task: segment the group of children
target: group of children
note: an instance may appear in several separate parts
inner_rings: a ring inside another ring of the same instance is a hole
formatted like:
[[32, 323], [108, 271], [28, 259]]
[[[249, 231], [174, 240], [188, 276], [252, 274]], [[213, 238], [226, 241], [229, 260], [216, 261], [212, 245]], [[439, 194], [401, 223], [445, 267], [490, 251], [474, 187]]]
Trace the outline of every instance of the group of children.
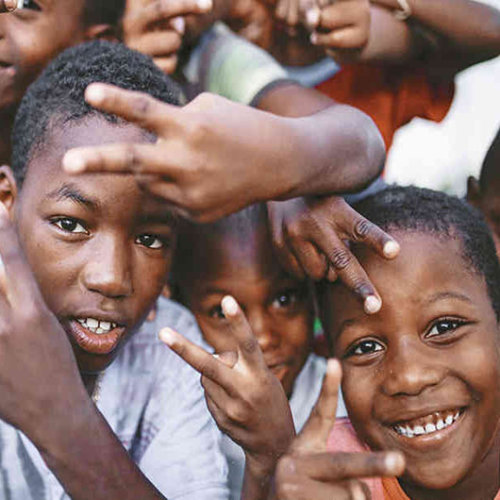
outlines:
[[[10, 500], [66, 498], [81, 499], [266, 499], [496, 499], [500, 498], [500, 284], [498, 204], [499, 135], [488, 152], [479, 180], [469, 179], [467, 201], [415, 187], [370, 187], [351, 208], [342, 196], [365, 189], [377, 178], [383, 165], [383, 139], [369, 116], [291, 81], [272, 58], [218, 25], [196, 41], [185, 66], [197, 90], [217, 90], [240, 103], [203, 93], [184, 106], [183, 77], [176, 82], [164, 74], [177, 64], [183, 32], [209, 26], [207, 2], [175, 2], [25, 0], [17, 12], [0, 14], [0, 115], [4, 130], [1, 152], [5, 165], [0, 168], [0, 251], [4, 268], [0, 286], [0, 497]], [[117, 42], [127, 29], [140, 33], [141, 49], [156, 61]], [[163, 31], [174, 32], [166, 55], [150, 53]], [[213, 17], [223, 18], [241, 7], [241, 1], [214, 5]], [[320, 320], [330, 360], [318, 355], [317, 316]], [[258, 65], [237, 63], [227, 41]], [[298, 6], [281, 1], [275, 15], [283, 19]], [[349, 9], [367, 7], [355, 0], [331, 4]], [[458, 41], [469, 42], [468, 31], [458, 30]], [[173, 299], [158, 298], [166, 285]], [[374, 2], [377, 8], [394, 9], [388, 2]], [[423, 1], [417, 16], [430, 16]], [[460, 1], [462, 16], [471, 2]], [[235, 82], [235, 66], [242, 69]], [[145, 321], [153, 307], [154, 319]]]

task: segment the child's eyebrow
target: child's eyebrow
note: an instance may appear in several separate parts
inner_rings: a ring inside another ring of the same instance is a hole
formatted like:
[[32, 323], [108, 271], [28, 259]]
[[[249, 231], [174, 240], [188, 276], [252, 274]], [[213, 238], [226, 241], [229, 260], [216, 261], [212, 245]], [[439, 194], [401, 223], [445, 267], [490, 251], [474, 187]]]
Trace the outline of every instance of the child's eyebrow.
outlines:
[[73, 201], [95, 211], [99, 209], [99, 203], [97, 200], [90, 198], [81, 192], [75, 185], [70, 183], [67, 183], [59, 188], [51, 192], [47, 196], [47, 198], [54, 199], [58, 201], [68, 200]]
[[460, 293], [451, 291], [446, 291], [444, 292], [439, 292], [435, 294], [428, 298], [425, 302], [429, 304], [435, 302], [446, 299], [456, 299], [465, 302], [470, 303], [472, 302], [470, 298]]

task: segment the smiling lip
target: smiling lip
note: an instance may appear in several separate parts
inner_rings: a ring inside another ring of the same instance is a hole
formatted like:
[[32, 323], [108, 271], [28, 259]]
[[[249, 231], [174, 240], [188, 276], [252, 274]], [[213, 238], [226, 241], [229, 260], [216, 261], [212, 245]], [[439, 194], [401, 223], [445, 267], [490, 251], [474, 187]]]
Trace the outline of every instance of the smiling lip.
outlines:
[[411, 419], [398, 421], [388, 426], [398, 438], [411, 445], [418, 445], [421, 443], [440, 441], [448, 434], [453, 431], [462, 420], [465, 412], [467, 408], [461, 407], [457, 407], [452, 409], [437, 411]]
[[125, 327], [118, 325], [105, 333], [94, 333], [75, 319], [72, 319], [67, 325], [66, 330], [76, 342], [81, 349], [92, 354], [96, 354], [103, 355], [108, 354], [116, 348], [123, 337], [125, 333]]

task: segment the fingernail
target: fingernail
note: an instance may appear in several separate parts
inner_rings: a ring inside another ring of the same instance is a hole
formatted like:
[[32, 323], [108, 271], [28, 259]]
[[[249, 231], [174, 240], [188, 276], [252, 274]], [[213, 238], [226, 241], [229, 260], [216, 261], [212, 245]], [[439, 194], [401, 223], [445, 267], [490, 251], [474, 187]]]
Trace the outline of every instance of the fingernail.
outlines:
[[380, 299], [374, 295], [370, 295], [365, 299], [364, 304], [364, 309], [367, 314], [374, 314], [378, 312], [381, 308], [382, 304]]
[[185, 28], [185, 20], [183, 17], [179, 16], [172, 19], [172, 25], [175, 31], [180, 34], [184, 34]]
[[318, 43], [318, 36], [314, 31], [312, 34], [311, 32], [310, 39], [311, 43], [314, 45]]
[[320, 14], [320, 10], [316, 8], [310, 8], [306, 13], [306, 21], [309, 27], [315, 27], [319, 24]]
[[169, 328], [162, 328], [164, 329], [160, 330], [159, 335], [160, 340], [169, 346], [173, 346], [175, 344], [176, 340], [176, 333], [172, 330]]
[[103, 102], [105, 98], [105, 91], [101, 85], [97, 84], [91, 84], [86, 88], [85, 95], [85, 100], [91, 104], [99, 104]]
[[213, 2], [211, 1], [213, 0], [197, 0], [197, 5], [200, 10], [204, 11], [208, 11], [212, 9]]
[[338, 372], [340, 369], [340, 364], [338, 360], [334, 358], [329, 358], [327, 362], [327, 372], [331, 374]]
[[403, 456], [401, 453], [391, 452], [386, 455], [385, 462], [385, 466], [388, 473], [392, 475], [399, 475], [403, 473], [405, 466], [405, 461]]
[[383, 252], [386, 258], [393, 258], [397, 256], [399, 254], [400, 250], [400, 246], [396, 241], [392, 240], [385, 242], [383, 249]]
[[78, 151], [73, 151], [69, 150], [64, 156], [62, 162], [62, 166], [64, 170], [68, 173], [73, 174], [79, 173], [84, 171], [85, 167], [85, 163], [81, 155]]
[[221, 306], [225, 316], [235, 316], [238, 312], [238, 305], [235, 299], [231, 296], [227, 296], [223, 298], [221, 302]]

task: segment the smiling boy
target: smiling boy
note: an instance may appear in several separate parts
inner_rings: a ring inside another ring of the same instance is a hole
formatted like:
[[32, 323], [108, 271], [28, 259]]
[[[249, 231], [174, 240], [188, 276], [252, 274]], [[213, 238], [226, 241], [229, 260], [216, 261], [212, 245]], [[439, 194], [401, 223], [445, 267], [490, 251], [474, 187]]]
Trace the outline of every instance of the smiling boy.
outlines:
[[[177, 89], [148, 59], [118, 44], [94, 42], [71, 49], [58, 57], [27, 92], [18, 111], [13, 134], [13, 172], [5, 166], [0, 171], [0, 199], [12, 214], [27, 258], [47, 306], [55, 316], [48, 328], [36, 320], [31, 330], [48, 345], [37, 348], [33, 339], [12, 352], [24, 357], [19, 364], [31, 367], [10, 385], [10, 392], [18, 396], [15, 416], [9, 418], [5, 408], [0, 408], [1, 417], [13, 426], [0, 422], [1, 485], [8, 500], [52, 498], [135, 499], [164, 498], [225, 498], [225, 463], [218, 449], [218, 433], [206, 409], [197, 375], [160, 344], [152, 330], [136, 332], [162, 289], [175, 239], [175, 220], [159, 201], [144, 193], [131, 175], [69, 177], [59, 166], [66, 150], [77, 145], [100, 145], [121, 140], [149, 144], [155, 139], [150, 133], [93, 109], [84, 102], [84, 90], [91, 81], [99, 80], [146, 92], [173, 105], [178, 103]], [[84, 386], [124, 448], [117, 443], [87, 397], [82, 395], [67, 357], [57, 366], [67, 340], [56, 337], [61, 326], [69, 339]], [[195, 322], [178, 307], [167, 305], [158, 321], [179, 323], [178, 327], [196, 336]], [[23, 276], [15, 276], [24, 291], [31, 289], [25, 268]], [[33, 306], [26, 300], [27, 315], [46, 306]], [[5, 391], [5, 380], [12, 376], [8, 370], [0, 376]], [[135, 461], [147, 479], [132, 465]], [[3, 255], [9, 262], [12, 252]]]
[[[11, 130], [16, 110], [27, 88], [36, 78], [44, 67], [63, 50], [73, 45], [98, 37], [108, 38], [113, 37], [125, 4], [125, 0], [73, 0], [69, 2], [64, 0], [26, 0], [21, 8], [10, 14], [0, 16], [0, 124], [4, 130]], [[9, 162], [11, 148], [10, 143], [10, 134], [6, 133], [0, 140], [0, 160], [5, 164]]]
[[[329, 440], [331, 451], [358, 452], [364, 450], [400, 450], [406, 457], [406, 471], [400, 479], [384, 479], [379, 489], [372, 492], [374, 499], [429, 499], [480, 500], [499, 498], [500, 420], [500, 348], [499, 344], [500, 284], [500, 268], [491, 236], [486, 225], [477, 212], [460, 200], [424, 189], [394, 187], [358, 204], [356, 209], [395, 236], [401, 244], [401, 255], [389, 266], [376, 255], [362, 248], [353, 249], [380, 289], [385, 302], [377, 315], [367, 316], [342, 285], [327, 284], [321, 291], [321, 308], [325, 327], [334, 340], [335, 355], [341, 360], [343, 374], [342, 389], [351, 425], [336, 425]], [[329, 484], [333, 487], [339, 483], [331, 479]], [[310, 488], [310, 498], [314, 498], [314, 488]], [[350, 469], [346, 460], [344, 470]]]

